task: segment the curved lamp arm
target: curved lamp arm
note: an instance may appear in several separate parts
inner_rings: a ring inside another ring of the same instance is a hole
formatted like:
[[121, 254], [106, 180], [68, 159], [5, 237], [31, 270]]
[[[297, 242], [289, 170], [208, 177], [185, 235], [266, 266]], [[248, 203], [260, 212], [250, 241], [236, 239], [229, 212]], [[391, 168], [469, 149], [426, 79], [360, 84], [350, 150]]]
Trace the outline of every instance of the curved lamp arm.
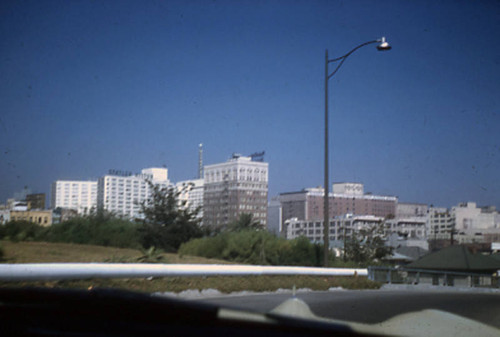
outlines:
[[380, 44], [376, 47], [379, 51], [390, 50], [391, 46], [387, 42], [385, 37], [376, 40], [368, 41], [357, 46], [350, 51], [344, 55], [336, 58], [327, 60], [327, 63], [330, 63], [340, 61], [340, 62], [332, 73], [327, 76], [328, 80], [329, 79], [335, 75], [335, 74], [340, 68], [344, 62], [347, 58], [348, 57], [357, 50], [367, 45], [375, 43], [379, 43]]

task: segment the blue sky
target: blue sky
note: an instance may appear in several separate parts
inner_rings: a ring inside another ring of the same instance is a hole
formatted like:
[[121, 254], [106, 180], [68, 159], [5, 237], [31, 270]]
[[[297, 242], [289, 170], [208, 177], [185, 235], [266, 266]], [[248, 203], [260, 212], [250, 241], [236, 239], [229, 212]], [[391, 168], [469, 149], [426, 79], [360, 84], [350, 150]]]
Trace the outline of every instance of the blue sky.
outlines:
[[50, 194], [50, 183], [57, 179], [95, 179], [113, 168], [136, 172], [145, 167], [166, 165], [173, 182], [197, 177], [198, 143], [204, 143], [204, 164], [223, 162], [234, 152], [245, 154], [265, 150], [270, 167], [269, 196], [323, 184], [324, 53], [327, 48], [332, 57], [342, 55], [360, 43], [386, 36], [394, 49], [380, 54], [373, 46], [364, 47], [351, 56], [330, 82], [330, 180], [364, 182], [366, 191], [398, 196], [401, 201], [450, 206], [462, 201], [475, 201], [482, 205], [500, 205], [500, 1], [3, 1], [0, 7], [0, 203], [26, 187], [32, 191]]

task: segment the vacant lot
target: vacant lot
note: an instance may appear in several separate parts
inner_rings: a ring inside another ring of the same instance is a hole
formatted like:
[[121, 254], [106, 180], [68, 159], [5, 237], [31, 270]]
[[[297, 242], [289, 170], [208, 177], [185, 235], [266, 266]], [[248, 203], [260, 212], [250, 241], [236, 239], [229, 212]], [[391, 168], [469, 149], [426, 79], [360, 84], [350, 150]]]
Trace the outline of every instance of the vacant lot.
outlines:
[[[31, 286], [88, 288], [97, 287], [108, 287], [147, 292], [178, 292], [189, 289], [217, 289], [222, 292], [227, 293], [246, 290], [253, 291], [273, 291], [279, 289], [291, 289], [294, 285], [298, 288], [309, 288], [315, 290], [326, 290], [332, 287], [342, 287], [350, 289], [371, 289], [380, 287], [378, 283], [370, 282], [364, 277], [273, 276], [255, 276], [251, 277], [172, 277], [153, 279], [96, 279], [76, 281], [70, 281], [25, 283], [4, 283], [0, 286]], [[4, 250], [4, 263], [29, 263], [62, 262], [131, 262], [145, 261], [149, 263], [153, 260], [165, 263], [220, 264], [229, 262], [218, 260], [172, 254], [147, 254], [138, 250], [86, 245], [36, 242], [24, 242], [14, 243], [2, 240], [1, 244]]]

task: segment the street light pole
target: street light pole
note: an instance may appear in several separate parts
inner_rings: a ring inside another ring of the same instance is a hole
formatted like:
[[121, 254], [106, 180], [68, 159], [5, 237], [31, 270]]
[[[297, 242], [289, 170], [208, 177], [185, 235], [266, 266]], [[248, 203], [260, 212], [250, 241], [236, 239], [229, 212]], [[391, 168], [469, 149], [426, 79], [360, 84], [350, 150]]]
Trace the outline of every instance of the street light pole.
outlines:
[[324, 266], [328, 268], [329, 248], [329, 184], [329, 162], [328, 147], [329, 143], [328, 138], [328, 83], [329, 78], [328, 67], [328, 49], [325, 52], [325, 118], [324, 116], [325, 122], [324, 128], [325, 132], [325, 142], [324, 147], [325, 151], [324, 156], [324, 229], [323, 227], [324, 235]]
[[[378, 51], [390, 50], [391, 46], [387, 42], [384, 36], [379, 39], [363, 43], [354, 48], [343, 56], [333, 59], [328, 59], [328, 50], [325, 50], [325, 124], [324, 128], [325, 132], [324, 157], [324, 224], [323, 228], [324, 240], [324, 266], [328, 268], [329, 246], [329, 168], [329, 162], [328, 147], [329, 143], [328, 138], [328, 80], [335, 75], [347, 58], [356, 50], [364, 46], [375, 43], [380, 43], [377, 47]], [[329, 73], [329, 69], [328, 65], [333, 62], [339, 62], [333, 73]]]

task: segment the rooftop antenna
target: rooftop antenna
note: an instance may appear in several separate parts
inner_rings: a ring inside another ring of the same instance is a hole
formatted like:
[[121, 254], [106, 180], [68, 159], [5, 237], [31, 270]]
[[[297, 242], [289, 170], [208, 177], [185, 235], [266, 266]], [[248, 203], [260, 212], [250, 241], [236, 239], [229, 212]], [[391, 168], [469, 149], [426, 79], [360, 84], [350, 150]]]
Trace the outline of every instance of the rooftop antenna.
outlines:
[[198, 167], [198, 179], [201, 179], [203, 176], [203, 145], [201, 142], [199, 145], [199, 160]]

